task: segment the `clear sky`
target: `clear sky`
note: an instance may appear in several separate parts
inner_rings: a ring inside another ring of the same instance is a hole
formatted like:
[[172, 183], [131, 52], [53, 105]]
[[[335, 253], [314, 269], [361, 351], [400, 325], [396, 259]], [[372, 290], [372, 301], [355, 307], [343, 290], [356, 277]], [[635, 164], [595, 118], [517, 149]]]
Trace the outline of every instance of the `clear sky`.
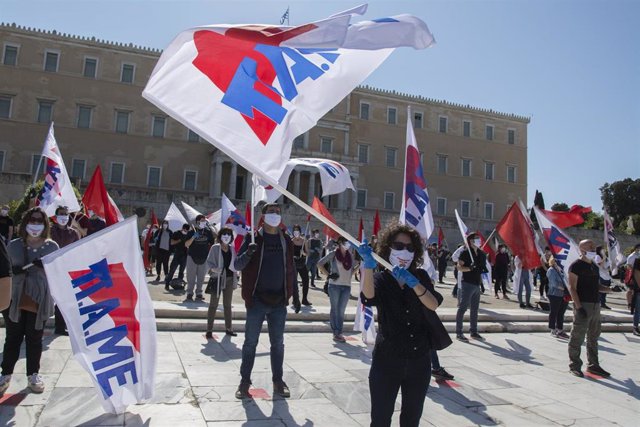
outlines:
[[[364, 83], [372, 86], [532, 117], [528, 132], [528, 200], [531, 204], [536, 188], [542, 191], [548, 209], [555, 202], [590, 205], [598, 212], [601, 208], [599, 187], [605, 183], [629, 177], [636, 179], [640, 174], [640, 0], [449, 0], [381, 1], [371, 0], [365, 18], [369, 19], [404, 13], [414, 14], [427, 22], [438, 43], [428, 50], [399, 49]], [[45, 0], [0, 0], [0, 21], [163, 49], [177, 33], [192, 26], [220, 23], [255, 23], [276, 24], [289, 5], [291, 25], [306, 23], [357, 5], [358, 1], [291, 0], [287, 1], [140, 0]]]

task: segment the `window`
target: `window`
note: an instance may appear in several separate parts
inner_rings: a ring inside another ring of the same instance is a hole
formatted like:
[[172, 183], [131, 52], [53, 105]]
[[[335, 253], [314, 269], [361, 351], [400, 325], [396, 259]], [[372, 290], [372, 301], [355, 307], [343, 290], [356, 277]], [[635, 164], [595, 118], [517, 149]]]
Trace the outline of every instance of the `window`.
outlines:
[[123, 184], [124, 180], [125, 164], [117, 162], [112, 162], [110, 168], [109, 182], [115, 184]]
[[369, 163], [369, 153], [370, 145], [360, 144], [358, 146], [358, 161], [361, 163]]
[[394, 210], [395, 194], [394, 192], [384, 192], [384, 208], [388, 210]]
[[442, 216], [446, 215], [447, 209], [447, 199], [438, 197], [437, 200], [437, 212], [436, 210], [437, 215], [441, 215]]
[[84, 61], [84, 63], [83, 76], [89, 78], [96, 78], [97, 72], [97, 64], [98, 60], [96, 58], [92, 58], [86, 57]]
[[0, 96], [0, 118], [10, 119], [11, 115], [12, 98], [7, 96]]
[[51, 72], [57, 72], [58, 70], [59, 58], [59, 53], [55, 52], [47, 51], [45, 51], [45, 56], [44, 71]]
[[153, 137], [164, 138], [165, 134], [165, 132], [166, 118], [162, 116], [155, 116], [155, 114], [152, 118], [152, 135]]
[[134, 83], [135, 65], [131, 64], [130, 64], [122, 64], [121, 77], [121, 82], [126, 83]]
[[36, 154], [32, 156], [31, 174], [34, 175], [34, 174], [39, 178], [44, 174], [46, 167], [46, 159], [42, 158], [41, 154]]
[[386, 166], [389, 167], [396, 167], [397, 148], [386, 147]]
[[305, 134], [301, 134], [294, 139], [293, 144], [293, 149], [301, 150], [305, 149]]
[[244, 199], [246, 198], [245, 193], [245, 182], [246, 177], [243, 175], [237, 175], [236, 182], [236, 199]]
[[116, 114], [116, 124], [115, 129], [117, 133], [124, 133], [124, 134], [128, 133], [129, 123], [129, 117], [130, 113], [125, 111], [117, 111]]
[[420, 112], [415, 112], [413, 115], [414, 128], [416, 129], [420, 129], [423, 128], [423, 114]]
[[200, 142], [200, 136], [195, 132], [189, 129], [188, 132], [188, 136], [187, 138], [189, 142]]
[[160, 187], [161, 179], [161, 167], [150, 166], [148, 167], [147, 182], [147, 186], [150, 187]]
[[357, 192], [356, 208], [364, 208], [366, 207], [367, 197], [367, 190], [365, 189], [358, 189]]
[[443, 175], [447, 173], [447, 166], [448, 160], [447, 156], [443, 155], [437, 155], [437, 173]]
[[494, 165], [493, 163], [485, 162], [485, 179], [488, 180], [493, 180], [494, 178]]
[[185, 190], [194, 191], [196, 190], [197, 176], [197, 171], [185, 170], [184, 173], [184, 178], [183, 187]]
[[439, 132], [442, 133], [447, 133], [448, 127], [448, 118], [445, 116], [440, 116], [439, 119]]
[[461, 200], [460, 204], [461, 210], [460, 208], [460, 213], [461, 217], [467, 218], [470, 217], [470, 208], [471, 204], [470, 201], [466, 200]]
[[91, 126], [92, 111], [92, 107], [88, 106], [82, 106], [78, 106], [78, 110], [77, 127], [80, 128], [90, 128]]
[[332, 151], [332, 144], [333, 140], [331, 138], [325, 137], [321, 137], [320, 151], [323, 153], [331, 153]]
[[370, 106], [368, 103], [360, 103], [360, 116], [359, 114], [360, 119], [367, 120], [369, 120]]
[[486, 125], [485, 131], [485, 135], [486, 139], [490, 141], [494, 139], [494, 126], [492, 125]]
[[5, 155], [5, 151], [0, 151], [0, 172], [4, 170], [4, 163]]
[[494, 204], [492, 203], [484, 203], [484, 219], [493, 219], [493, 214]]
[[49, 123], [52, 121], [52, 117], [53, 103], [52, 101], [38, 101], [38, 112], [37, 121], [40, 123]]
[[466, 137], [470, 137], [471, 135], [471, 123], [472, 122], [464, 120], [466, 121], [463, 121], [463, 136]]
[[16, 66], [17, 64], [18, 46], [12, 45], [5, 45], [4, 47], [3, 60], [3, 64], [5, 65], [12, 66]]
[[85, 176], [86, 167], [86, 161], [81, 159], [73, 159], [72, 161], [71, 176], [73, 178], [78, 178], [82, 180]]
[[508, 129], [508, 144], [512, 145], [515, 144], [515, 130], [513, 129]]
[[464, 177], [470, 177], [471, 175], [471, 163], [472, 163], [471, 159], [462, 159], [461, 170], [461, 175]]
[[516, 173], [516, 167], [514, 166], [507, 166], [507, 181], [510, 183], [516, 183], [517, 176]]
[[387, 115], [388, 123], [393, 125], [397, 124], [397, 109], [394, 107], [388, 107], [387, 111]]

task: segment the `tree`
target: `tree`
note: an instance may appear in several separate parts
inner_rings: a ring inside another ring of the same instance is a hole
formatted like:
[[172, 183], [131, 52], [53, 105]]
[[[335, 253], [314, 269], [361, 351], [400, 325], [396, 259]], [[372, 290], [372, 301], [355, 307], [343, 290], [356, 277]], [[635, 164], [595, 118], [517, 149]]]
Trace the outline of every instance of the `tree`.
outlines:
[[[44, 180], [40, 180], [34, 185], [29, 185], [26, 190], [22, 198], [14, 200], [9, 203], [10, 210], [9, 214], [13, 219], [16, 224], [20, 224], [23, 213], [33, 206], [35, 201], [34, 199], [42, 189], [44, 184]], [[79, 201], [81, 198], [81, 194], [74, 184], [72, 184], [73, 190]]]
[[585, 222], [578, 226], [587, 229], [604, 230], [604, 215], [593, 212], [588, 213], [583, 215]]
[[630, 178], [610, 183], [606, 183], [600, 188], [602, 201], [607, 211], [612, 218], [614, 225], [618, 225], [625, 220], [631, 215], [640, 213], [640, 178], [634, 180]]
[[557, 202], [559, 203], [555, 203], [551, 206], [551, 210], [553, 211], [557, 211], [568, 212], [570, 209], [568, 205], [566, 203], [562, 202]]

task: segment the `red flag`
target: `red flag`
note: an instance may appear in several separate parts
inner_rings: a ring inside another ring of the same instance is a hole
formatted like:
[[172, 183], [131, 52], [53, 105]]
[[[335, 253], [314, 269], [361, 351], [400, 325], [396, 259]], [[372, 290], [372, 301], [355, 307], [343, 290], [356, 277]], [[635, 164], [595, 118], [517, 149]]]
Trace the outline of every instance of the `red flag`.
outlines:
[[373, 235], [377, 236], [381, 228], [379, 213], [380, 212], [376, 209], [373, 226]]
[[[314, 196], [313, 202], [311, 207], [320, 213], [320, 214], [332, 222], [337, 225], [335, 220], [329, 211], [323, 203], [318, 198]], [[334, 240], [338, 238], [339, 234], [331, 228], [325, 225], [323, 230], [326, 236]]]
[[365, 238], [364, 233], [363, 221], [362, 216], [360, 219], [358, 233], [358, 239], [362, 242], [364, 239]]
[[493, 265], [495, 261], [495, 258], [496, 254], [494, 249], [479, 230], [477, 230], [476, 233], [480, 239], [481, 240], [481, 244], [480, 249], [487, 253], [489, 260], [489, 262]]
[[[251, 225], [253, 210], [251, 204], [251, 202], [246, 202], [245, 213], [245, 217], [246, 223], [250, 228], [251, 226]], [[250, 231], [253, 232], [253, 230]]]
[[578, 205], [573, 205], [568, 212], [558, 211], [542, 210], [546, 217], [550, 220], [557, 226], [561, 228], [566, 228], [584, 223], [583, 214], [586, 214], [592, 211], [591, 207], [585, 207]]
[[153, 209], [151, 209], [151, 227], [155, 226], [158, 227], [159, 227], [159, 223], [157, 218]]
[[540, 255], [538, 254], [532, 230], [518, 205], [514, 202], [505, 215], [501, 220], [496, 227], [496, 232], [511, 250], [513, 254], [519, 256], [522, 262], [522, 268], [527, 269], [535, 268], [541, 265]]
[[107, 226], [109, 226], [118, 222], [118, 210], [109, 197], [103, 181], [100, 165], [98, 165], [95, 170], [90, 182], [85, 191], [82, 201], [86, 210], [90, 210], [96, 213], [96, 215], [104, 219]]
[[444, 244], [445, 249], [449, 249], [447, 247], [445, 237], [443, 231], [441, 227], [439, 227], [438, 230], [438, 244], [437, 242], [438, 248], [442, 248]]

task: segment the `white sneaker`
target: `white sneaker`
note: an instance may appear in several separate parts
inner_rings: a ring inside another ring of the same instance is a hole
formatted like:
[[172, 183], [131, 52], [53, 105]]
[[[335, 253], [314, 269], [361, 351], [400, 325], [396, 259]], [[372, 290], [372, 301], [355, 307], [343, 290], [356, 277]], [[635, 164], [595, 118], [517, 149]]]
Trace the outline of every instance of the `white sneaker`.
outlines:
[[9, 387], [11, 380], [12, 375], [0, 375], [0, 396], [2, 396], [6, 391]]
[[558, 332], [557, 329], [552, 329], [550, 333], [552, 335], [550, 336], [556, 337], [558, 336]]
[[28, 387], [35, 393], [41, 393], [45, 390], [45, 386], [44, 382], [42, 378], [38, 373], [35, 373], [28, 377]]
[[543, 294], [540, 298], [541, 301], [547, 301], [547, 299]]

